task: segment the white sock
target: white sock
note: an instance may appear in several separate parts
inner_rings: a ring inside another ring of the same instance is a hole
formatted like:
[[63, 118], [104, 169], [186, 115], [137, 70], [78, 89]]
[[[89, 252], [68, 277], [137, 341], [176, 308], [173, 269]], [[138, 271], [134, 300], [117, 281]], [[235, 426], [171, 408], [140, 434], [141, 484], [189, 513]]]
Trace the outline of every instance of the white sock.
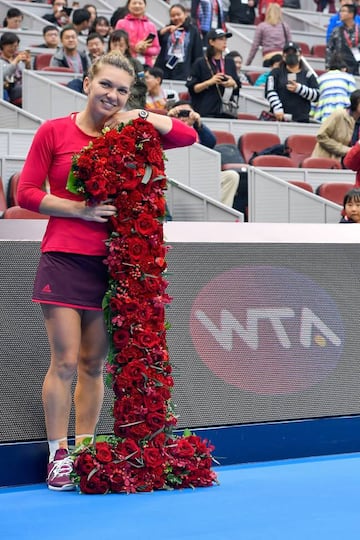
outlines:
[[61, 442], [66, 441], [67, 441], [67, 437], [64, 437], [64, 438], [53, 440], [48, 440], [49, 452], [49, 462], [53, 461], [55, 456], [56, 451], [61, 447], [60, 444]]

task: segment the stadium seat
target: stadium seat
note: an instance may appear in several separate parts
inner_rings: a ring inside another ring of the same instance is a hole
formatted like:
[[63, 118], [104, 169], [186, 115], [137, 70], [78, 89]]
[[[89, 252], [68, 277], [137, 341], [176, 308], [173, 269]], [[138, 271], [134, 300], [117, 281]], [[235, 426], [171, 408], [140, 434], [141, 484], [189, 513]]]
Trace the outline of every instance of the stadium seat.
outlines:
[[351, 189], [355, 187], [353, 184], [345, 183], [341, 183], [331, 182], [327, 183], [325, 182], [318, 186], [316, 190], [316, 194], [326, 199], [336, 203], [343, 206], [343, 200], [346, 193]]
[[239, 139], [238, 142], [238, 147], [240, 152], [243, 157], [245, 162], [248, 163], [254, 152], [259, 152], [268, 147], [281, 143], [280, 139], [278, 135], [274, 133], [254, 132], [244, 133]]
[[330, 158], [326, 158], [308, 157], [303, 160], [300, 164], [300, 168], [307, 168], [328, 169], [342, 169], [340, 162], [335, 159]]
[[237, 118], [240, 120], [258, 120], [258, 117], [256, 115], [248, 113], [238, 113]]
[[253, 85], [255, 83], [258, 78], [263, 72], [259, 71], [247, 71], [246, 73], [247, 75], [250, 79]]
[[74, 73], [74, 70], [70, 68], [57, 66], [46, 66], [42, 68], [41, 71], [48, 71], [59, 72], [63, 72]]
[[7, 206], [9, 207], [14, 206], [18, 206], [17, 189], [20, 176], [20, 173], [14, 173], [10, 178], [8, 183], [7, 192]]
[[31, 210], [24, 209], [18, 206], [13, 206], [11, 207], [6, 209], [3, 216], [4, 219], [47, 219], [50, 217], [49, 216], [35, 212], [29, 211]]
[[305, 190], [309, 192], [314, 193], [313, 187], [308, 182], [300, 181], [293, 181], [291, 180], [287, 182], [289, 183]]
[[311, 54], [311, 50], [308, 44], [305, 42], [296, 41], [296, 43], [300, 46], [302, 55], [305, 56], [310, 56]]
[[216, 144], [232, 144], [236, 145], [236, 140], [234, 135], [233, 134], [226, 131], [218, 130], [212, 130], [212, 132], [216, 138]]
[[314, 57], [325, 58], [326, 48], [326, 43], [322, 44], [313, 45], [312, 50], [312, 54]]
[[190, 101], [191, 100], [189, 92], [185, 91], [183, 92], [179, 92], [178, 97], [179, 95], [179, 100], [180, 100]]
[[256, 167], [295, 167], [294, 163], [291, 158], [285, 156], [277, 155], [259, 155], [252, 160], [252, 165]]
[[53, 57], [53, 54], [49, 53], [39, 53], [41, 54], [37, 54], [34, 58], [34, 69], [37, 70], [41, 70], [45, 67], [46, 67], [50, 66], [50, 62]]
[[300, 164], [305, 158], [310, 157], [316, 144], [317, 140], [316, 135], [295, 134], [287, 137], [284, 142], [285, 146], [289, 148], [290, 152], [290, 157], [294, 162], [296, 166], [299, 166]]
[[4, 188], [2, 179], [0, 176], [0, 218], [3, 217], [3, 214], [7, 208], [7, 203], [4, 191]]

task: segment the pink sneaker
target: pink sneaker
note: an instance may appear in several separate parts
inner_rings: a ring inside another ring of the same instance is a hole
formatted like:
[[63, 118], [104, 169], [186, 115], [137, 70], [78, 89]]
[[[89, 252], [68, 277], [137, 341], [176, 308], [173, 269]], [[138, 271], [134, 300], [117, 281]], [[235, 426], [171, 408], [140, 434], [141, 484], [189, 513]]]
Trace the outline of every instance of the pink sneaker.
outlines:
[[74, 490], [75, 487], [70, 478], [70, 474], [73, 469], [73, 463], [70, 457], [67, 449], [60, 448], [56, 452], [53, 461], [48, 464], [48, 475], [47, 480], [48, 488], [52, 490], [63, 491], [67, 491]]

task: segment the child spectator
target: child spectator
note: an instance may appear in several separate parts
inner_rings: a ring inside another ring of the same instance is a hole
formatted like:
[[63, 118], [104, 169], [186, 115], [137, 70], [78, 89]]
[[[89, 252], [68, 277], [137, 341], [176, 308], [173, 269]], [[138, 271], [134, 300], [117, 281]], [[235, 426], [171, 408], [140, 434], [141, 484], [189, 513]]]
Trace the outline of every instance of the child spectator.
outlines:
[[346, 193], [344, 197], [343, 208], [343, 213], [342, 211], [343, 216], [340, 221], [340, 223], [360, 223], [360, 188], [353, 188]]

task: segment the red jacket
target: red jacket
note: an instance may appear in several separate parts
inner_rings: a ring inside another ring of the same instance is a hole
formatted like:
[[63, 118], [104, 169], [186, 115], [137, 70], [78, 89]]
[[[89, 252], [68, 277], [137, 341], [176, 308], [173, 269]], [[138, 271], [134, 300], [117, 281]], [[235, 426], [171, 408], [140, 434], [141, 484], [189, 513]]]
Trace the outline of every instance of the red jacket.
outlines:
[[353, 146], [344, 157], [343, 162], [346, 168], [356, 171], [356, 177], [355, 186], [360, 188], [360, 140], [358, 143]]

